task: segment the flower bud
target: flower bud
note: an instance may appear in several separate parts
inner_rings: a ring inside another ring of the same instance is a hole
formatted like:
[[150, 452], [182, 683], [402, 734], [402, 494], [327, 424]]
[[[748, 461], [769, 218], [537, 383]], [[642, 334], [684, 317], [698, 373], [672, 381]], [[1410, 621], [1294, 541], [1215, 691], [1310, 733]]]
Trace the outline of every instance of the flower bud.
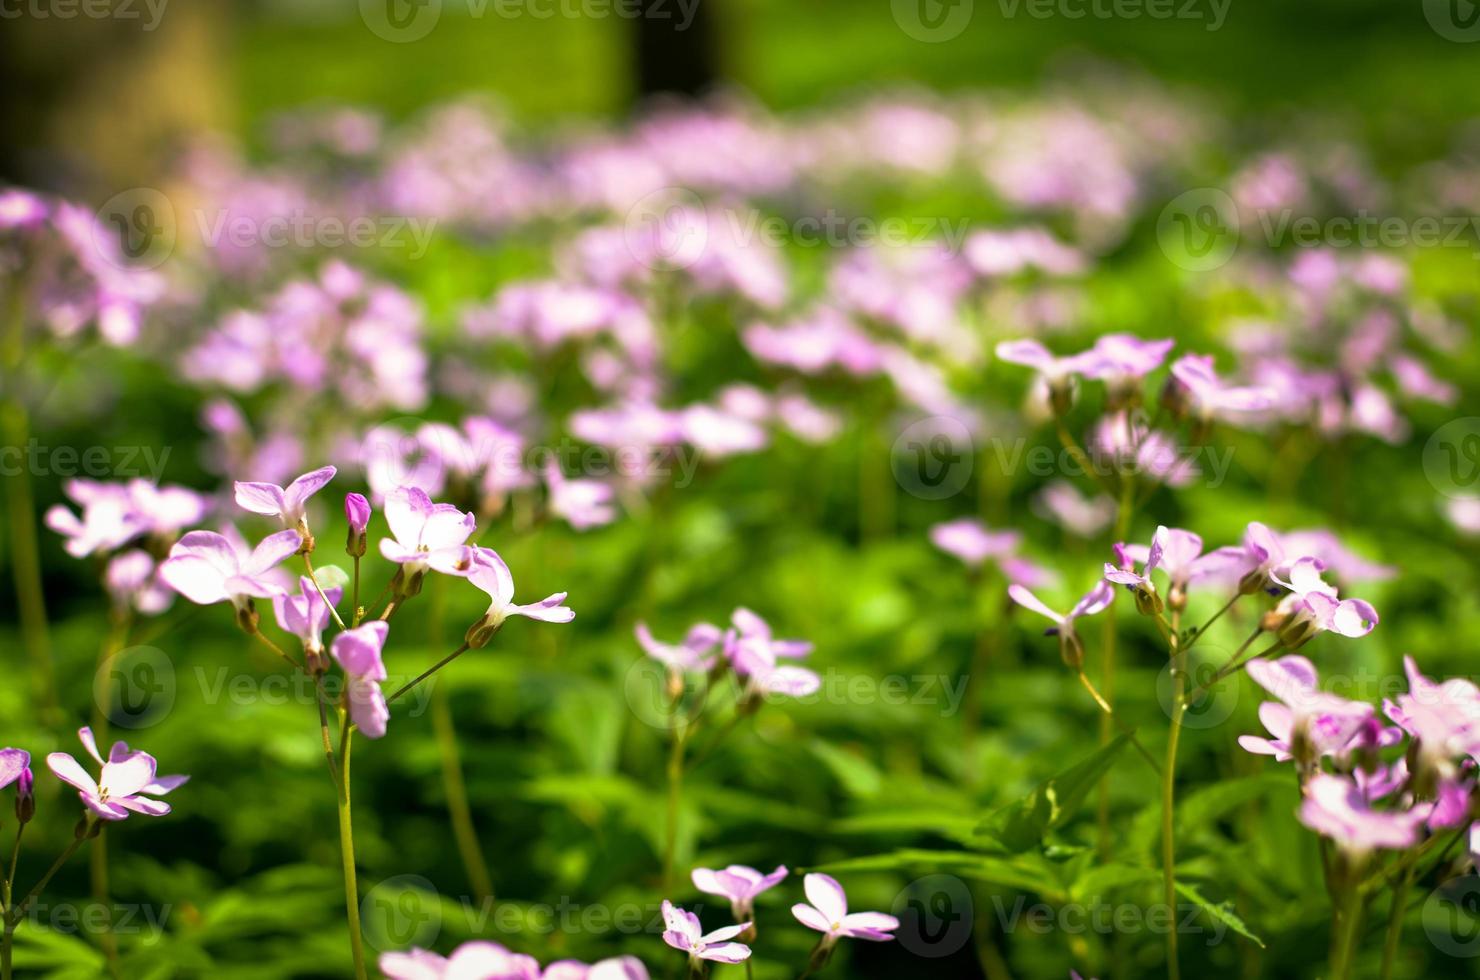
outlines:
[[1145, 616], [1157, 616], [1163, 611], [1163, 603], [1159, 595], [1153, 590], [1142, 587], [1138, 587], [1133, 590], [1138, 613]]
[[363, 557], [367, 550], [367, 528], [372, 512], [369, 502], [362, 494], [350, 493], [345, 496], [345, 511], [349, 527], [346, 545], [346, 553], [352, 557]]
[[17, 796], [15, 806], [16, 816], [20, 824], [27, 824], [34, 816], [36, 807], [33, 792], [34, 778], [31, 770], [27, 768], [22, 773], [17, 782]]
[[485, 646], [500, 629], [502, 625], [502, 619], [496, 619], [490, 614], [485, 614], [482, 618], [471, 625], [465, 634], [465, 642], [470, 649], [479, 649]]
[[1066, 666], [1073, 670], [1077, 671], [1082, 668], [1084, 660], [1084, 650], [1082, 641], [1074, 630], [1070, 628], [1064, 628], [1059, 631], [1061, 657]]

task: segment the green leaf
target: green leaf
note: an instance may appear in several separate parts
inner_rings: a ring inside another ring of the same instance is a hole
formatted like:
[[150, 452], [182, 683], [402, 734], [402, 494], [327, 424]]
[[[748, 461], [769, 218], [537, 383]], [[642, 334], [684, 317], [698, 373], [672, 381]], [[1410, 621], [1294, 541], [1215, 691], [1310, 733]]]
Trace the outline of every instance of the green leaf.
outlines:
[[1195, 887], [1184, 881], [1177, 881], [1175, 890], [1185, 898], [1189, 899], [1205, 911], [1211, 918], [1253, 942], [1261, 948], [1266, 948], [1264, 943], [1257, 935], [1253, 934], [1235, 911], [1232, 903], [1227, 901], [1215, 904], [1206, 899]]
[[1190, 792], [1175, 804], [1178, 834], [1206, 828], [1235, 808], [1249, 801], [1277, 792], [1295, 793], [1294, 782], [1283, 774], [1265, 774], [1221, 782]]
[[829, 872], [901, 871], [928, 870], [934, 872], [955, 874], [960, 877], [1039, 894], [1049, 900], [1060, 901], [1065, 897], [1062, 887], [1037, 855], [1024, 855], [1006, 858], [960, 851], [940, 851], [924, 849], [901, 849], [892, 852], [831, 862], [804, 870]]
[[1074, 901], [1085, 901], [1105, 896], [1118, 889], [1133, 885], [1143, 885], [1160, 881], [1162, 876], [1158, 869], [1114, 863], [1091, 867], [1076, 879], [1069, 890]]
[[1010, 852], [1022, 852], [1040, 845], [1046, 833], [1067, 823], [1092, 789], [1107, 772], [1128, 743], [1128, 735], [1121, 735], [1079, 763], [1047, 780], [1022, 799], [991, 814], [978, 827], [978, 831], [998, 842]]

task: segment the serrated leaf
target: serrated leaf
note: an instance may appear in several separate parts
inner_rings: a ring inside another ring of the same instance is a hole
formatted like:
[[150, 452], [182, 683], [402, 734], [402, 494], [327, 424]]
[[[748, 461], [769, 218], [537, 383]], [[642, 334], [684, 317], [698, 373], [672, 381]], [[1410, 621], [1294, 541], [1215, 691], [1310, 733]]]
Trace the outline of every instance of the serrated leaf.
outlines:
[[1092, 789], [1107, 772], [1128, 743], [1128, 735], [1121, 735], [1082, 761], [1047, 780], [1022, 799], [991, 814], [978, 827], [978, 831], [997, 842], [1009, 852], [1021, 852], [1039, 846], [1047, 832], [1062, 826], [1072, 817]]
[[1176, 884], [1176, 891], [1185, 898], [1189, 899], [1201, 908], [1214, 920], [1253, 942], [1261, 948], [1265, 948], [1264, 942], [1252, 932], [1237, 914], [1231, 902], [1214, 903], [1205, 898], [1193, 885], [1179, 880]]

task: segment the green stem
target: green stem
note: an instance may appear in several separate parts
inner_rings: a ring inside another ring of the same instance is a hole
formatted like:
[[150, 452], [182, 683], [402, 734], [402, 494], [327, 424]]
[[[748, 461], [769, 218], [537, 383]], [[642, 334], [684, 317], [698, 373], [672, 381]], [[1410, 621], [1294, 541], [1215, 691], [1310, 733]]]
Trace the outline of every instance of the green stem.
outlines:
[[388, 704], [393, 703], [423, 681], [471, 648], [465, 640], [458, 648], [386, 698]]
[[83, 837], [76, 836], [68, 846], [58, 857], [36, 885], [30, 890], [17, 906], [13, 906], [7, 910], [6, 924], [10, 933], [22, 921], [29, 910], [30, 905], [70, 857], [74, 855], [90, 837], [93, 819], [88, 817], [88, 829], [83, 831]]
[[343, 631], [348, 628], [333, 604], [318, 581], [309, 553], [304, 552], [302, 556], [308, 577], [316, 589], [338, 627]]
[[1403, 874], [1398, 884], [1394, 886], [1386, 932], [1380, 975], [1381, 980], [1390, 980], [1392, 970], [1401, 941], [1402, 923], [1406, 909], [1409, 886], [1412, 880], [1413, 872], [1411, 866]]
[[[1162, 860], [1165, 903], [1175, 916], [1176, 905], [1174, 815], [1175, 772], [1182, 721], [1186, 706], [1185, 689], [1185, 653], [1177, 650], [1173, 644], [1172, 671], [1173, 701], [1165, 764], [1162, 775]], [[1166, 932], [1167, 970], [1170, 980], [1177, 980], [1179, 973], [1177, 946], [1177, 930], [1173, 927]]]
[[1333, 924], [1334, 937], [1331, 958], [1331, 980], [1350, 980], [1356, 949], [1360, 942], [1360, 925], [1365, 905], [1365, 899], [1358, 889], [1352, 888], [1344, 895], [1341, 910]]
[[350, 766], [353, 737], [348, 728], [348, 715], [346, 711], [345, 724], [342, 729], [341, 758], [336, 788], [339, 832], [346, 903], [346, 913], [356, 980], [368, 980], [362, 940], [352, 824]]
[[494, 899], [493, 885], [476, 831], [464, 780], [454, 725], [444, 686], [434, 691], [432, 702], [432, 719], [441, 762], [443, 785], [456, 844], [474, 896], [482, 903]]
[[[32, 685], [42, 724], [49, 728], [59, 723], [61, 716], [51, 652], [48, 622], [43, 590], [34, 499], [29, 466], [19, 465], [9, 475], [9, 490], [6, 494], [9, 525], [9, 550], [16, 593], [22, 643], [31, 665]], [[21, 447], [28, 445], [30, 436], [28, 412], [22, 403], [17, 399], [0, 404], [0, 423], [6, 445]]]
[[677, 853], [678, 825], [684, 763], [685, 734], [676, 722], [671, 732], [671, 742], [667, 769], [668, 791], [667, 795], [666, 836], [663, 877], [665, 892], [672, 892]]

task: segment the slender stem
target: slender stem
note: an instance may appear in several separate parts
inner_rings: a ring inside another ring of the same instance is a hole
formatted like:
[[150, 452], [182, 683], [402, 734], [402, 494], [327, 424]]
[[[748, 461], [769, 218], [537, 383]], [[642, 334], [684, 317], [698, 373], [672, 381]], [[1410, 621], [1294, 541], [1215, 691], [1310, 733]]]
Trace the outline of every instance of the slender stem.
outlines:
[[84, 836], [74, 838], [53, 863], [46, 873], [18, 904], [7, 910], [7, 923], [10, 933], [22, 921], [29, 910], [30, 905], [70, 857], [74, 855], [88, 840], [90, 831], [84, 831]]
[[1257, 637], [1264, 631], [1257, 627], [1255, 632], [1246, 640], [1229, 660], [1218, 670], [1210, 680], [1194, 689], [1187, 697], [1188, 703], [1195, 703], [1216, 684], [1245, 666], [1249, 661], [1273, 653], [1282, 646], [1281, 641], [1276, 640], [1268, 647], [1248, 658], [1240, 659], [1242, 655]]
[[[1176, 904], [1174, 818], [1175, 773], [1181, 728], [1186, 706], [1185, 687], [1185, 652], [1178, 649], [1175, 639], [1172, 644], [1172, 657], [1171, 672], [1173, 701], [1165, 764], [1162, 775], [1162, 854], [1164, 898], [1169, 910], [1175, 914]], [[1173, 927], [1166, 932], [1167, 968], [1169, 979], [1176, 980], [1180, 976], [1177, 948], [1177, 930]]]
[[[1195, 644], [1201, 640], [1211, 626], [1216, 622], [1234, 606], [1242, 596], [1242, 593], [1236, 593], [1216, 612], [1193, 633], [1183, 648], [1184, 652], [1189, 651]], [[1252, 636], [1250, 641], [1246, 641], [1245, 647], [1252, 640]]]
[[[1112, 722], [1118, 722], [1109, 706], [1109, 698], [1113, 696], [1115, 659], [1118, 634], [1116, 624], [1116, 606], [1112, 604], [1106, 611], [1102, 631], [1102, 654], [1101, 681], [1105, 694], [1104, 698], [1099, 697], [1080, 670], [1081, 680], [1105, 710], [1100, 719], [1099, 732], [1099, 743], [1102, 747], [1110, 743]], [[1108, 860], [1111, 854], [1110, 807], [1109, 780], [1102, 777], [1099, 782], [1097, 805], [1097, 848], [1102, 860]], [[1116, 511], [1114, 539], [1122, 542], [1128, 534], [1134, 508], [1129, 480], [1123, 479]], [[1059, 426], [1061, 442], [1069, 434], [1061, 421]], [[1136, 742], [1132, 734], [1132, 740], [1147, 759], [1152, 757]]]
[[295, 658], [280, 647], [273, 641], [259, 630], [255, 630], [252, 634], [260, 643], [294, 667], [302, 668], [303, 665]]
[[305, 551], [302, 555], [307, 575], [330, 612], [332, 617], [341, 630], [348, 628], [318, 580], [309, 554]]
[[321, 739], [326, 761], [331, 777], [337, 785], [340, 779], [339, 772], [332, 743], [327, 711], [327, 697], [321, 677], [315, 685], [317, 707], [320, 725]]
[[[52, 659], [48, 622], [42, 583], [34, 499], [29, 465], [13, 467], [6, 496], [10, 532], [9, 548], [18, 609], [22, 644], [31, 663], [32, 685], [42, 723], [48, 727], [57, 724], [61, 716]], [[6, 445], [24, 447], [30, 440], [28, 413], [19, 398], [0, 404], [0, 423]]]
[[1342, 910], [1333, 924], [1334, 935], [1332, 953], [1331, 974], [1332, 980], [1349, 980], [1357, 947], [1360, 943], [1360, 925], [1366, 902], [1365, 897], [1356, 889], [1349, 889], [1342, 898]]
[[353, 566], [352, 599], [351, 615], [354, 622], [358, 626], [361, 611], [359, 606], [361, 577], [361, 559], [359, 555], [352, 556]]
[[388, 704], [393, 703], [420, 683], [470, 649], [465, 640], [458, 648], [386, 698]]
[[666, 836], [663, 876], [665, 892], [671, 892], [674, 881], [678, 837], [677, 826], [679, 814], [684, 764], [685, 732], [676, 722], [670, 733], [671, 740], [667, 771], [668, 782]]
[[1095, 687], [1084, 672], [1080, 670], [1077, 674], [1079, 680], [1095, 701], [1105, 716], [1111, 718], [1142, 756], [1159, 776], [1162, 771], [1161, 766], [1151, 754], [1138, 739], [1132, 729], [1121, 721], [1110, 704]]
[[1386, 932], [1380, 976], [1382, 980], [1389, 980], [1401, 941], [1403, 920], [1407, 904], [1408, 891], [1413, 877], [1413, 868], [1407, 868], [1393, 890]]
[[1092, 464], [1087, 455], [1078, 442], [1070, 432], [1061, 418], [1056, 418], [1055, 423], [1058, 439], [1063, 447], [1090, 478], [1108, 494], [1113, 497], [1117, 496], [1114, 489]]
[[[101, 831], [89, 855], [89, 876], [93, 901], [105, 911], [106, 920], [99, 936], [99, 942], [111, 975], [117, 980], [122, 979], [122, 967], [119, 957], [117, 938], [112, 929], [107, 839]], [[100, 648], [95, 676], [101, 676], [121, 650], [126, 646], [133, 616], [130, 607], [126, 606], [110, 615], [110, 628], [104, 643]], [[95, 738], [101, 742], [107, 742], [110, 717], [104, 699], [96, 697], [91, 721]]]
[[11, 904], [12, 890], [17, 870], [22, 837], [26, 825], [18, 823], [7, 874], [3, 882], [3, 909], [7, 916]]
[[347, 728], [348, 712], [345, 715], [346, 724], [342, 729], [341, 758], [336, 790], [343, 875], [345, 888], [346, 912], [356, 980], [367, 980], [366, 962], [362, 942], [352, 823], [350, 766], [353, 737]]

